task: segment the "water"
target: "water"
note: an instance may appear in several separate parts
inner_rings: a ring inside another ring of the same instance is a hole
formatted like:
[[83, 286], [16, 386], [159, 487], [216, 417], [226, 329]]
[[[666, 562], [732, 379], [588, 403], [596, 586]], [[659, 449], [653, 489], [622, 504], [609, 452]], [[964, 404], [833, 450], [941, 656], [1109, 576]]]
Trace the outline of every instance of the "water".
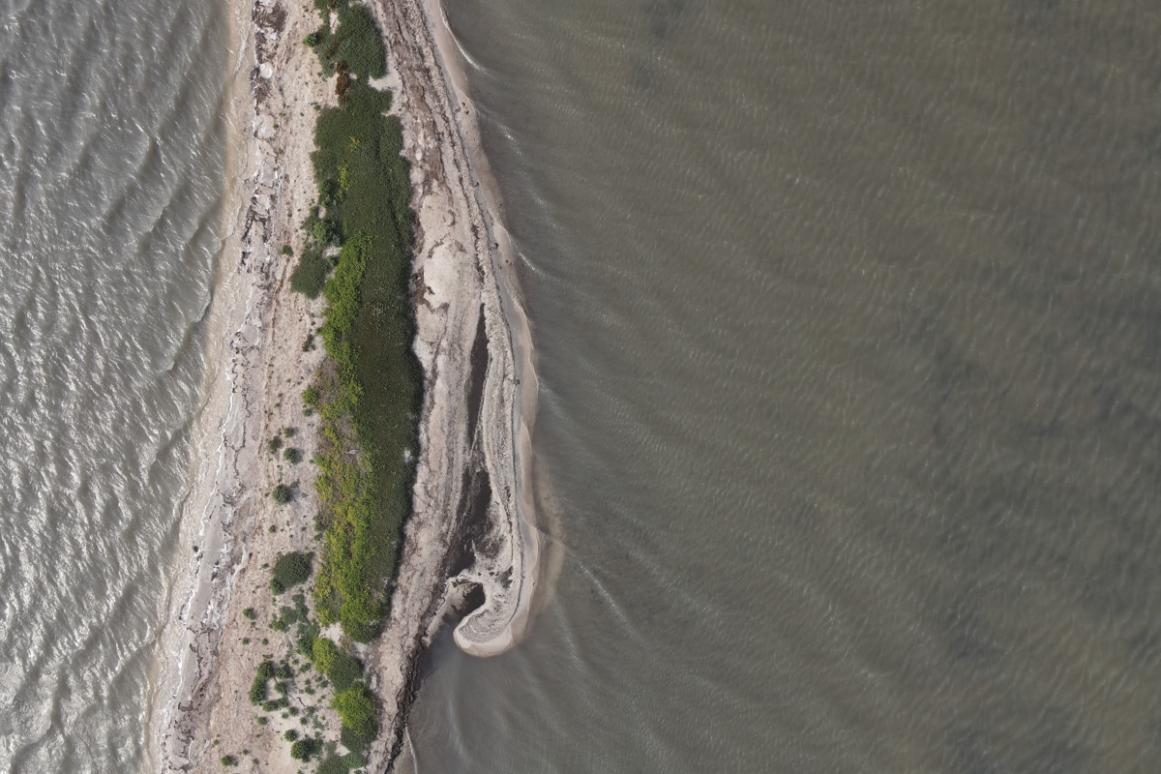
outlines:
[[126, 772], [146, 770], [144, 726], [169, 580], [176, 565], [176, 524], [190, 465], [189, 434], [203, 376], [201, 321], [209, 303], [215, 253], [220, 243], [225, 138], [219, 107], [228, 63], [226, 18], [220, 5], [189, 0], [98, 2], [0, 0], [0, 418], [0, 770], [7, 772]]
[[544, 387], [534, 446], [541, 501], [558, 509], [564, 561], [554, 600], [521, 648], [490, 661], [471, 660], [443, 640], [411, 720], [419, 772], [1156, 772], [1161, 754], [1161, 292], [1161, 7], [1149, 0], [1056, 0], [1049, 2], [677, 0], [458, 0], [444, 5], [468, 56], [488, 151], [509, 207]]

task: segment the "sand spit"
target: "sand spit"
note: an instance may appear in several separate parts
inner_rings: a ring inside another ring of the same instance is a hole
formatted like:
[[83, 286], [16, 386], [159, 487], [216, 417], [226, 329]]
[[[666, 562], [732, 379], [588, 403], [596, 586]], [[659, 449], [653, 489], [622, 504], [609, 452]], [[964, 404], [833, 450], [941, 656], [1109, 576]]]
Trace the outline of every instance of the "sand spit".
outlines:
[[[180, 544], [191, 565], [170, 591], [170, 622], [162, 634], [165, 657], [149, 706], [157, 771], [211, 770], [224, 753], [237, 756], [240, 771], [298, 771], [281, 736], [294, 718], [258, 725], [246, 692], [260, 660], [289, 646], [290, 635], [254, 626], [277, 615], [265, 567], [286, 550], [314, 550], [314, 468], [265, 453], [265, 442], [285, 426], [297, 428], [295, 445], [311, 458], [317, 430], [299, 398], [322, 359], [321, 347], [308, 351], [302, 346], [321, 319], [321, 301], [310, 302], [288, 288], [294, 260], [280, 255], [283, 244], [301, 251], [299, 226], [316, 198], [310, 161], [317, 106], [334, 102], [334, 84], [320, 80], [316, 56], [301, 40], [318, 25], [311, 3], [256, 0], [237, 4], [235, 88], [230, 107], [241, 139], [231, 166], [236, 218], [223, 250], [211, 314], [211, 376], [198, 422], [196, 479], [181, 526]], [[454, 638], [469, 653], [494, 656], [517, 642], [527, 625], [536, 582], [539, 542], [529, 495], [529, 443], [537, 393], [528, 325], [515, 293], [511, 256], [495, 190], [479, 146], [474, 110], [463, 92], [456, 48], [435, 0], [373, 0], [372, 6], [387, 39], [392, 87], [410, 162], [417, 227], [413, 283], [418, 335], [414, 346], [426, 376], [413, 509], [384, 634], [363, 654], [372, 686], [381, 701], [381, 735], [370, 751], [370, 771], [388, 770], [400, 750], [406, 716], [417, 688], [417, 661], [449, 610], [483, 594], [484, 603], [461, 620]], [[299, 495], [290, 506], [276, 506], [268, 492], [279, 482], [297, 483]], [[336, 719], [325, 709], [326, 737], [337, 738]], [[325, 704], [326, 693], [295, 700]]]
[[517, 299], [507, 236], [497, 216], [498, 202], [480, 147], [474, 110], [463, 92], [455, 47], [437, 2], [418, 0], [378, 0], [372, 5], [387, 40], [391, 86], [403, 127], [405, 153], [412, 165], [413, 207], [417, 215], [415, 282], [417, 325], [416, 351], [426, 377], [414, 503], [389, 622], [375, 654], [376, 691], [383, 700], [385, 732], [372, 751], [372, 772], [388, 767], [399, 753], [406, 716], [416, 686], [418, 657], [442, 621], [442, 612], [461, 603], [469, 591], [482, 589], [485, 603], [462, 619], [454, 635], [461, 648], [476, 655], [495, 655], [512, 646], [525, 631], [536, 582], [539, 547], [528, 491], [529, 442], [537, 395], [528, 324]]

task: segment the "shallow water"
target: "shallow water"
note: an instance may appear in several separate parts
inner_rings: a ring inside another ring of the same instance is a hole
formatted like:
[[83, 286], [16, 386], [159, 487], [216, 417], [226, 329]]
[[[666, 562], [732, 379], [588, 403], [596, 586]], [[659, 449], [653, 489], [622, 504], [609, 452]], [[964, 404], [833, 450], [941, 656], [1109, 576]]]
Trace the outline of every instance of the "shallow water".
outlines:
[[467, 55], [488, 153], [506, 199], [539, 359], [542, 393], [535, 442], [539, 496], [558, 511], [564, 564], [553, 601], [521, 648], [490, 661], [468, 658], [443, 639], [411, 720], [419, 772], [1154, 772], [1161, 757], [1161, 522], [1161, 100], [1161, 6], [1144, 0], [965, 3], [937, 0], [694, 3], [686, 0], [458, 0], [444, 5]]
[[201, 323], [209, 303], [215, 253], [220, 245], [224, 134], [220, 106], [228, 63], [226, 18], [220, 4], [148, 0], [97, 3], [0, 1], [0, 418], [0, 770], [15, 772], [145, 771], [144, 726], [170, 574], [176, 565], [176, 523], [190, 465], [189, 432], [203, 376]]

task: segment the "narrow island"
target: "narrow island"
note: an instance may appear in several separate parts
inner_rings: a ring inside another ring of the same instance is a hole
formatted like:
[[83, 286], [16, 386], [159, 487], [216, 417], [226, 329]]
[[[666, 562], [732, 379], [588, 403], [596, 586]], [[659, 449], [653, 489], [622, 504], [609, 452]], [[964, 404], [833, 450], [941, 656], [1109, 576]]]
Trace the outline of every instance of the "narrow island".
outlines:
[[156, 768], [163, 771], [390, 771], [403, 749], [406, 716], [417, 691], [419, 657], [446, 620], [456, 619], [455, 640], [466, 652], [489, 657], [510, 648], [526, 630], [536, 588], [539, 543], [528, 484], [536, 383], [528, 325], [516, 292], [510, 247], [453, 43], [436, 0], [256, 0], [235, 5], [236, 70], [229, 108], [236, 127], [225, 218], [229, 224], [208, 324], [208, 398], [198, 415], [194, 486], [187, 495], [178, 543], [184, 573], [169, 593], [169, 620], [160, 637], [165, 654], [149, 706]]

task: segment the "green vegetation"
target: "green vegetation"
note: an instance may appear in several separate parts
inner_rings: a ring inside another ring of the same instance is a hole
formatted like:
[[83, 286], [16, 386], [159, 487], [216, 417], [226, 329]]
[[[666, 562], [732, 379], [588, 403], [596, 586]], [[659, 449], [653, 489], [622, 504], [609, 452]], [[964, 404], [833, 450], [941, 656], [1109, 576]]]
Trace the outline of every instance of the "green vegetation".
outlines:
[[272, 585], [276, 585], [280, 589], [277, 593], [304, 582], [311, 576], [313, 554], [305, 552], [290, 552], [279, 556], [272, 570]]
[[373, 15], [369, 8], [363, 5], [351, 5], [345, 1], [336, 4], [339, 17], [339, 27], [332, 33], [325, 27], [311, 35], [320, 35], [314, 45], [323, 65], [324, 73], [342, 72], [344, 65], [361, 77], [381, 78], [386, 74], [386, 54], [382, 37], [374, 21]]
[[373, 697], [363, 685], [357, 685], [349, 689], [336, 693], [332, 704], [338, 712], [344, 729], [359, 739], [372, 739], [376, 732], [376, 711]]
[[304, 39], [304, 43], [308, 46], [314, 48], [326, 40], [329, 34], [329, 29], [324, 27], [307, 35]]
[[307, 738], [296, 740], [292, 745], [290, 751], [291, 757], [297, 760], [309, 760], [318, 750], [320, 746], [318, 740]]
[[237, 758], [232, 755], [225, 755], [220, 758], [220, 764], [225, 767], [234, 767], [237, 763]]
[[257, 614], [253, 607], [246, 607], [242, 612], [243, 616], [250, 620], [256, 620]]
[[303, 294], [312, 299], [317, 297], [322, 291], [331, 268], [332, 264], [324, 257], [320, 248], [315, 245], [304, 252], [291, 276], [291, 285], [292, 289]]
[[[327, 303], [321, 334], [329, 359], [314, 383], [302, 394], [305, 405], [321, 413], [318, 486], [324, 543], [315, 586], [316, 607], [322, 625], [340, 622], [345, 634], [360, 642], [375, 637], [386, 609], [388, 581], [394, 573], [401, 530], [410, 508], [411, 465], [406, 461], [415, 447], [421, 377], [411, 349], [414, 327], [408, 293], [412, 234], [408, 166], [401, 156], [402, 136], [398, 119], [385, 115], [391, 96], [370, 86], [368, 80], [386, 74], [385, 49], [369, 8], [342, 0], [323, 0], [319, 10], [335, 9], [339, 22], [335, 30], [324, 29], [311, 36], [325, 73], [337, 73], [338, 107], [322, 110], [316, 126], [316, 150], [312, 155], [320, 201], [304, 225], [308, 238], [292, 282], [308, 296], [320, 286]], [[336, 262], [323, 257], [327, 246], [340, 245]]]
[[[276, 631], [288, 633], [280, 666], [269, 656], [260, 664], [249, 691], [252, 703], [285, 719], [301, 714], [290, 700], [333, 687], [332, 703], [343, 723], [339, 741], [307, 736], [324, 728], [312, 706], [301, 717], [303, 731], [289, 730], [283, 736], [296, 760], [322, 759], [318, 770], [334, 774], [364, 767], [366, 748], [377, 732], [377, 701], [364, 682], [363, 668], [348, 640], [368, 641], [377, 634], [387, 608], [389, 582], [395, 573], [402, 528], [409, 511], [422, 377], [411, 349], [414, 333], [410, 288], [412, 225], [408, 166], [403, 157], [400, 121], [386, 115], [391, 97], [368, 82], [386, 74], [385, 46], [368, 7], [345, 0], [314, 0], [325, 24], [305, 39], [319, 57], [324, 73], [334, 75], [338, 106], [321, 110], [316, 126], [316, 149], [312, 155], [319, 200], [304, 222], [305, 241], [290, 280], [294, 289], [310, 297], [324, 296], [323, 324], [317, 331], [327, 356], [302, 396], [306, 415], [319, 415], [317, 486], [320, 506], [315, 523], [323, 542], [317, 562], [312, 554], [297, 551], [279, 556], [271, 569], [270, 587], [276, 596], [314, 577], [313, 599], [317, 620], [313, 620], [304, 593], [294, 594], [293, 605], [282, 605], [268, 624]], [[268, 450], [294, 465], [303, 461], [302, 449], [292, 446], [293, 428], [286, 428], [267, 441]], [[277, 483], [270, 496], [281, 505], [295, 500], [297, 483]], [[320, 627], [340, 623], [344, 636], [340, 644], [320, 636]], [[312, 664], [326, 680], [305, 676]], [[303, 344], [304, 352], [314, 348], [315, 332]]]
[[320, 774], [348, 774], [351, 768], [344, 759], [332, 754], [321, 762], [317, 771]]
[[249, 696], [251, 703], [256, 704], [262, 704], [266, 699], [269, 680], [274, 677], [275, 669], [273, 662], [269, 659], [264, 659], [257, 669], [255, 676], [250, 687]]
[[334, 686], [336, 692], [347, 690], [362, 678], [363, 672], [362, 666], [358, 659], [341, 650], [329, 639], [320, 637], [315, 639], [312, 647], [311, 658], [317, 670], [328, 678]]

